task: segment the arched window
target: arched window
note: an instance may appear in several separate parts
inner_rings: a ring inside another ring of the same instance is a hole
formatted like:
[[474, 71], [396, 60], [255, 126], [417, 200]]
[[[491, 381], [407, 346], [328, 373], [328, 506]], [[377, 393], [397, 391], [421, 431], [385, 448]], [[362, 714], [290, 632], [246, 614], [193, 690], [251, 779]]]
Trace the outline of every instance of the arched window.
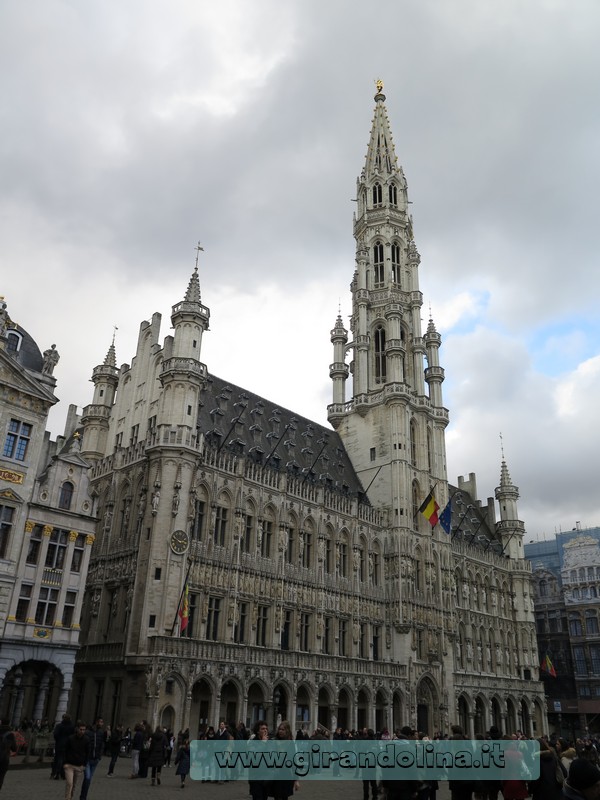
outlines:
[[61, 487], [58, 505], [60, 509], [68, 510], [70, 509], [74, 491], [74, 485], [69, 481], [65, 481]]
[[401, 280], [400, 275], [401, 275], [400, 262], [400, 245], [396, 242], [391, 245], [391, 254], [392, 276], [392, 281], [397, 284], [400, 284]]
[[419, 510], [422, 500], [420, 497], [420, 489], [419, 485], [417, 481], [413, 481], [412, 488], [412, 516], [413, 526], [415, 530], [419, 530]]
[[378, 326], [375, 331], [375, 383], [384, 383], [386, 380], [387, 365], [385, 352], [386, 340], [385, 330], [382, 326]]
[[384, 248], [382, 243], [378, 241], [375, 244], [373, 250], [374, 272], [374, 284], [376, 288], [383, 286], [385, 280], [384, 257]]
[[389, 201], [392, 206], [397, 207], [397, 186], [393, 183], [389, 185]]
[[382, 206], [382, 189], [381, 184], [377, 183], [373, 187], [372, 193], [373, 199], [373, 206]]
[[417, 466], [417, 427], [415, 421], [411, 419], [410, 428], [410, 447], [411, 463], [413, 466]]
[[434, 461], [433, 452], [433, 435], [431, 429], [427, 428], [427, 446], [428, 466], [429, 473], [433, 472]]

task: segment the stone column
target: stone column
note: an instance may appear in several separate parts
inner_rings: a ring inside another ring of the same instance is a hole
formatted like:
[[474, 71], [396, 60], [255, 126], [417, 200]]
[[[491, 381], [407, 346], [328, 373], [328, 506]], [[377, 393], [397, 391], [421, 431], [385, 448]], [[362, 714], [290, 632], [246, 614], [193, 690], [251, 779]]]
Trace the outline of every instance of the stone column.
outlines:
[[475, 739], [474, 722], [475, 716], [475, 712], [469, 711], [467, 715], [468, 721], [468, 729], [467, 734], [469, 739]]
[[20, 667], [15, 670], [14, 690], [14, 702], [12, 705], [11, 724], [14, 729], [20, 724], [24, 699], [24, 690], [21, 685], [23, 675], [22, 670]]
[[38, 688], [33, 714], [34, 720], [41, 719], [43, 715], [43, 711], [46, 701], [48, 692], [49, 682], [51, 671], [50, 669], [46, 669], [42, 677]]

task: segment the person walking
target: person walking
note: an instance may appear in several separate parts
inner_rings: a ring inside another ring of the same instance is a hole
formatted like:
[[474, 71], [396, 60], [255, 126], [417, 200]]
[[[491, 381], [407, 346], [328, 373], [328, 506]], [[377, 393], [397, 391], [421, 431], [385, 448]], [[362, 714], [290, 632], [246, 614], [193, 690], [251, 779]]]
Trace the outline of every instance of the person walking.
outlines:
[[161, 727], [158, 726], [150, 738], [150, 746], [148, 752], [148, 767], [151, 768], [151, 785], [161, 785], [161, 773], [162, 767], [165, 761], [166, 745], [167, 747], [166, 737]]
[[137, 778], [140, 770], [140, 753], [144, 744], [144, 736], [142, 727], [140, 724], [136, 724], [134, 728], [134, 733], [131, 746], [132, 772], [129, 778]]
[[176, 775], [180, 776], [181, 782], [179, 787], [183, 789], [185, 785], [185, 780], [190, 771], [190, 766], [191, 762], [190, 757], [190, 749], [189, 740], [185, 739], [182, 745], [177, 752], [175, 760], [176, 770]]
[[68, 737], [65, 748], [64, 757], [64, 770], [66, 782], [65, 789], [65, 800], [72, 800], [77, 782], [79, 776], [84, 774], [85, 766], [89, 760], [91, 744], [90, 739], [86, 734], [86, 725], [79, 721], [75, 729], [75, 733]]
[[87, 800], [88, 791], [95, 771], [104, 752], [105, 744], [105, 739], [104, 722], [102, 718], [98, 718], [94, 726], [85, 732], [90, 742], [90, 753], [89, 758], [85, 766], [83, 783], [79, 800]]
[[7, 720], [3, 720], [0, 726], [0, 790], [2, 787], [5, 776], [9, 766], [11, 750], [16, 751], [17, 746], [15, 737], [9, 725]]
[[56, 725], [53, 731], [53, 737], [55, 741], [55, 745], [54, 756], [51, 768], [51, 777], [57, 780], [65, 777], [63, 766], [67, 739], [75, 732], [75, 727], [69, 715], [65, 713], [62, 717], [61, 722]]
[[114, 768], [117, 762], [120, 753], [121, 745], [123, 738], [123, 725], [119, 724], [112, 732], [108, 743], [109, 753], [111, 758], [108, 770], [108, 777], [112, 777], [114, 772]]

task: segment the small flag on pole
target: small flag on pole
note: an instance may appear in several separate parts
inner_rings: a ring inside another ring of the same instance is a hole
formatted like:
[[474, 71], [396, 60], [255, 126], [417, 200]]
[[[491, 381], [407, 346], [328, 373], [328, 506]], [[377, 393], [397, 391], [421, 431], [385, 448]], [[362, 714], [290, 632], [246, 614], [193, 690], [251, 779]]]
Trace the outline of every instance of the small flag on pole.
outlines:
[[434, 497], [433, 490], [431, 490], [423, 502], [418, 511], [423, 514], [429, 522], [432, 528], [438, 523], [438, 514], [439, 506]]
[[449, 535], [451, 532], [451, 519], [452, 515], [451, 500], [449, 500], [446, 506], [442, 512], [439, 516], [439, 522], [445, 532]]
[[186, 629], [188, 624], [189, 618], [189, 602], [188, 585], [186, 581], [178, 614], [180, 619], [180, 635], [182, 635]]
[[552, 662], [548, 654], [547, 653], [540, 666], [541, 670], [548, 673], [551, 677], [557, 677], [557, 674]]

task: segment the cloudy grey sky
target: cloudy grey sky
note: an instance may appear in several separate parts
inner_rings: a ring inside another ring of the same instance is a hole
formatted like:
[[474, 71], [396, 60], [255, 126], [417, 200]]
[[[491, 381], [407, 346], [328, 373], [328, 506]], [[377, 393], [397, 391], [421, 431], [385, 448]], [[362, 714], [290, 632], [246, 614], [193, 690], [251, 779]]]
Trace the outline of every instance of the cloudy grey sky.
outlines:
[[200, 268], [203, 302], [211, 308], [211, 330], [203, 340], [203, 359], [212, 372], [323, 423], [331, 397], [329, 333], [339, 309], [348, 316], [355, 250], [351, 227], [356, 178], [364, 162], [373, 109], [374, 79], [383, 78], [396, 149], [408, 181], [427, 317], [429, 305], [443, 338], [444, 400], [452, 415], [447, 438], [449, 479], [475, 470], [481, 499], [493, 493], [500, 473], [500, 430], [512, 478], [521, 489], [520, 512], [531, 540], [559, 529], [600, 524], [600, 432], [597, 413], [600, 380], [598, 187], [600, 183], [600, 105], [598, 101], [600, 5], [594, 0], [394, 0], [356, 4], [339, 0], [130, 0], [121, 4], [92, 0], [0, 0], [0, 293], [6, 296], [11, 314], [46, 348], [55, 341], [62, 358], [55, 372], [61, 404], [51, 421], [57, 434], [70, 401], [82, 406], [91, 401], [90, 369], [104, 359], [116, 324], [118, 362], [131, 360], [140, 321], [162, 311], [164, 336], [169, 332], [170, 306], [181, 299], [193, 267], [197, 239], [204, 245]]

